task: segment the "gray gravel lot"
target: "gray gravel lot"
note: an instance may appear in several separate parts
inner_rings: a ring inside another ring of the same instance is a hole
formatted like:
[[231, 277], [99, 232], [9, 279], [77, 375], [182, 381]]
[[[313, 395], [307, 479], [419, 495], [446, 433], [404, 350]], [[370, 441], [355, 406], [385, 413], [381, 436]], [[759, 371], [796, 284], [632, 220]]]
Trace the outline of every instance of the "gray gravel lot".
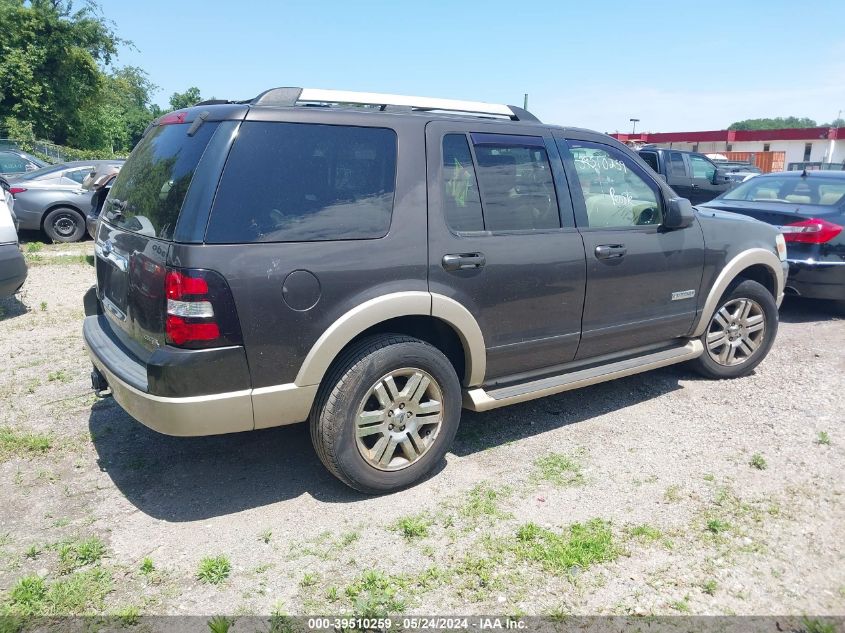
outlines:
[[[351, 613], [654, 614], [845, 614], [845, 322], [819, 303], [787, 301], [775, 349], [752, 376], [734, 381], [709, 382], [681, 367], [672, 367], [485, 414], [464, 413], [457, 440], [442, 469], [415, 488], [383, 497], [365, 497], [346, 488], [324, 470], [313, 452], [305, 425], [210, 438], [172, 438], [147, 430], [110, 401], [92, 397], [80, 331], [82, 293], [93, 281], [93, 268], [73, 258], [92, 249], [86, 244], [43, 248], [20, 298], [1, 302], [0, 341], [6, 361], [0, 369], [0, 438], [0, 608], [8, 611], [185, 614]], [[13, 592], [31, 575], [43, 590], [32, 600]], [[223, 556], [215, 567], [216, 573], [199, 573], [202, 558]], [[58, 589], [85, 586], [84, 597], [72, 599]]]

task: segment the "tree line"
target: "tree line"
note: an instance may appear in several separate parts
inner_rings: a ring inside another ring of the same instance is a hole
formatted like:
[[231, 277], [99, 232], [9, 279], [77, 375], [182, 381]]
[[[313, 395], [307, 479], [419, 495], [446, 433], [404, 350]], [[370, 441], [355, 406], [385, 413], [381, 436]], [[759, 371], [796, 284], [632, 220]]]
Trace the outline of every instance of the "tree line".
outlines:
[[[0, 127], [5, 136], [21, 141], [24, 145], [37, 139], [76, 149], [64, 153], [77, 158], [104, 157], [127, 154], [140, 138], [149, 123], [164, 112], [151, 98], [159, 90], [141, 67], [115, 65], [119, 47], [132, 43], [119, 37], [112, 23], [104, 16], [97, 2], [87, 0], [76, 10], [71, 0], [0, 0], [0, 22], [3, 34], [0, 38]], [[197, 87], [190, 87], [185, 92], [173, 94], [170, 99], [171, 109], [183, 108], [203, 99]]]

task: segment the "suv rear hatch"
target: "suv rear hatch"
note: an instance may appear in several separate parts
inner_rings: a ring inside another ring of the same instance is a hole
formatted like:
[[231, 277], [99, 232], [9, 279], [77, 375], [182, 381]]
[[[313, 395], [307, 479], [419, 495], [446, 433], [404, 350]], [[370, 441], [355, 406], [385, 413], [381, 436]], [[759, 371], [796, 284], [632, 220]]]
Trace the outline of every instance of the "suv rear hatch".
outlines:
[[104, 204], [95, 242], [97, 293], [112, 328], [136, 356], [145, 361], [154, 350], [166, 344], [166, 287], [170, 249], [173, 242], [201, 243], [211, 203], [226, 156], [239, 124], [248, 109], [244, 106], [227, 105], [194, 108], [166, 115], [150, 128], [133, 151], [114, 183]]

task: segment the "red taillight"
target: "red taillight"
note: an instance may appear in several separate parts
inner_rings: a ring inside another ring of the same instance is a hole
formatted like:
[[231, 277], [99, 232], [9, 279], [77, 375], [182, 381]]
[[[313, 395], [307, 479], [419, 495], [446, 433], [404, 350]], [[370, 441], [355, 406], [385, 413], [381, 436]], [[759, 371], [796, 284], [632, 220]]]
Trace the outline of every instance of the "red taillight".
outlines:
[[168, 299], [175, 300], [180, 300], [186, 295], [206, 295], [208, 292], [208, 285], [206, 279], [199, 277], [191, 277], [179, 271], [171, 270], [166, 274], [166, 295]]
[[204, 341], [214, 341], [220, 337], [219, 326], [215, 323], [202, 322], [196, 323], [189, 322], [182, 318], [169, 314], [168, 313], [166, 323], [166, 333], [168, 343], [179, 346], [189, 342]]
[[172, 124], [183, 124], [188, 112], [182, 111], [180, 112], [173, 112], [166, 115], [159, 119], [158, 124], [160, 126]]
[[787, 242], [808, 243], [821, 244], [829, 241], [835, 237], [843, 230], [842, 226], [833, 223], [822, 219], [812, 218], [782, 226], [781, 230]]
[[11, 188], [10, 186], [9, 192], [13, 195], [21, 193], [27, 191], [27, 189], [22, 187], [16, 187], [12, 186]]
[[219, 274], [206, 270], [168, 268], [165, 277], [166, 314], [165, 329], [167, 343], [175, 346], [199, 348], [229, 345], [240, 343], [240, 330], [231, 295], [228, 286]]

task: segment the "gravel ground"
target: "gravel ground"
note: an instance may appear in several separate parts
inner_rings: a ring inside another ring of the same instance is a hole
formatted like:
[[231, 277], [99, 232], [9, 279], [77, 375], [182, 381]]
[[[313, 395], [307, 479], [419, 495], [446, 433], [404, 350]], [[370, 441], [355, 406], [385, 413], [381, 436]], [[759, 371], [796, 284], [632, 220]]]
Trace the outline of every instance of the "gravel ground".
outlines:
[[[733, 381], [709, 382], [677, 366], [484, 414], [465, 413], [454, 449], [434, 476], [409, 491], [369, 498], [347, 489], [325, 471], [313, 453], [305, 425], [211, 438], [170, 438], [145, 429], [111, 401], [92, 397], [80, 331], [82, 293], [93, 281], [93, 269], [79, 260], [91, 252], [91, 242], [70, 246], [46, 246], [36, 252], [22, 296], [0, 302], [0, 341], [6, 361], [0, 369], [0, 438], [0, 612], [92, 612], [118, 614], [300, 614], [404, 612], [422, 614], [788, 614], [845, 615], [845, 399], [845, 323], [817, 302], [786, 302], [777, 341], [768, 359], [749, 377]], [[40, 586], [34, 598], [21, 598], [22, 577]], [[86, 587], [76, 599], [63, 588]]]

